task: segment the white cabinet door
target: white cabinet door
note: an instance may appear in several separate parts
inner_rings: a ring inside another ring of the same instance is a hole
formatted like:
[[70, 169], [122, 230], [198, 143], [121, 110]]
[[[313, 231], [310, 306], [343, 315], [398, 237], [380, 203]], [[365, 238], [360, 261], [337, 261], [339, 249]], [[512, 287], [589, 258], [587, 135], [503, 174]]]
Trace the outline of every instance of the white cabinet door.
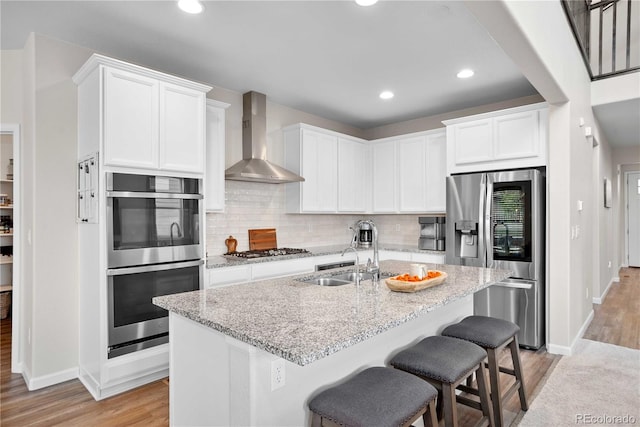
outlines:
[[417, 253], [411, 253], [411, 261], [425, 263], [444, 264], [445, 260], [445, 254], [439, 254]]
[[372, 180], [373, 184], [372, 193], [372, 213], [394, 213], [397, 211], [396, 184], [397, 180], [396, 167], [396, 141], [386, 141], [384, 142], [376, 143], [372, 145]]
[[365, 143], [345, 138], [338, 138], [338, 184], [337, 188], [338, 194], [338, 212], [365, 212], [367, 207], [367, 201], [369, 192], [367, 168], [369, 155], [369, 148]]
[[205, 121], [205, 96], [203, 92], [167, 83], [160, 83], [160, 121], [159, 144], [159, 168], [163, 170], [185, 172], [204, 173]]
[[230, 105], [218, 102], [219, 101], [207, 100], [206, 125], [206, 160], [205, 183], [205, 207], [206, 211], [220, 212], [224, 211], [225, 203], [225, 180], [224, 176], [225, 166], [225, 109]]
[[158, 164], [158, 80], [125, 71], [104, 67], [104, 104], [103, 115], [104, 161], [105, 165], [141, 168], [156, 168]]
[[456, 165], [489, 161], [493, 159], [493, 128], [491, 119], [482, 119], [460, 124], [454, 126], [454, 159]]
[[426, 148], [425, 137], [417, 137], [405, 138], [397, 141], [397, 168], [399, 184], [398, 188], [399, 200], [399, 212], [423, 212], [426, 210], [427, 198], [426, 175]]
[[336, 136], [305, 129], [302, 133], [302, 164], [301, 171], [305, 180], [302, 184], [302, 201], [301, 212], [337, 212], [337, 140]]
[[442, 133], [426, 136], [426, 160], [425, 164], [426, 176], [426, 192], [425, 211], [441, 213], [446, 211], [446, 170], [447, 166], [446, 159], [446, 135], [443, 131]]
[[494, 146], [495, 160], [534, 157], [538, 156], [540, 139], [538, 122], [539, 114], [537, 110], [535, 110], [501, 116], [494, 119]]
[[206, 288], [212, 288], [225, 285], [247, 282], [251, 280], [251, 267], [247, 265], [239, 266], [217, 268], [207, 269], [207, 282]]

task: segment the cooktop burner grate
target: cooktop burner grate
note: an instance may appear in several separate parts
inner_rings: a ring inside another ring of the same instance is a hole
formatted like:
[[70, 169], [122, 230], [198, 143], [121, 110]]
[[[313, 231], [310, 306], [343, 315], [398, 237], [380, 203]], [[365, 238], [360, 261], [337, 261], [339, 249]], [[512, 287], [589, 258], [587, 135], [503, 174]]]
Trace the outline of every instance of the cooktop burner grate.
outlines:
[[246, 259], [254, 258], [269, 257], [286, 255], [299, 254], [310, 253], [306, 249], [292, 248], [276, 248], [278, 249], [260, 250], [253, 250], [241, 252], [228, 253], [224, 254], [226, 256], [240, 258], [248, 258]]

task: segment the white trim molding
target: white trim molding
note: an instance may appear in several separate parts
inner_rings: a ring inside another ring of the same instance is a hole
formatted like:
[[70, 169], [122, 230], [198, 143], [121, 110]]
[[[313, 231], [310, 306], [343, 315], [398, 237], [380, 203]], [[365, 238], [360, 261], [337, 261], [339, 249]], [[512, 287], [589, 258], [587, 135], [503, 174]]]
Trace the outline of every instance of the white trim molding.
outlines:
[[550, 343], [547, 346], [547, 352], [553, 354], [557, 354], [565, 356], [570, 356], [574, 353], [578, 340], [582, 338], [588, 327], [593, 319], [595, 311], [591, 310], [585, 321], [573, 340], [570, 346], [566, 346], [558, 345]]

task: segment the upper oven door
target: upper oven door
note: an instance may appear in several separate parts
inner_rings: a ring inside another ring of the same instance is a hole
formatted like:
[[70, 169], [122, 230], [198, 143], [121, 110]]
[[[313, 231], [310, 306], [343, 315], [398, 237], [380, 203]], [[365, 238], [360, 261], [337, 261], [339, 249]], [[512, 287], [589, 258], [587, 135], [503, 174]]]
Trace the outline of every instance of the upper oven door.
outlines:
[[190, 260], [202, 258], [202, 248], [200, 244], [201, 201], [202, 195], [198, 193], [197, 180], [151, 176], [120, 174], [109, 174], [107, 180], [107, 246], [109, 268]]

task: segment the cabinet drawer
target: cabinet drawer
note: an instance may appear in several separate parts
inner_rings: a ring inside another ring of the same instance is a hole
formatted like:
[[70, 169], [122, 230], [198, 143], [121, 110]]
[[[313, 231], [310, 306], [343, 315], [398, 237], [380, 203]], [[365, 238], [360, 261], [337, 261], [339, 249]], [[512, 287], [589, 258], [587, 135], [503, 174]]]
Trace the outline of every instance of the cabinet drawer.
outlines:
[[314, 267], [314, 263], [311, 258], [306, 258], [304, 259], [288, 260], [256, 264], [252, 266], [252, 279], [255, 280], [298, 274], [313, 271]]
[[228, 267], [209, 269], [208, 270], [207, 288], [213, 288], [219, 286], [237, 283], [249, 282], [251, 278], [251, 266], [236, 266], [234, 267]]

